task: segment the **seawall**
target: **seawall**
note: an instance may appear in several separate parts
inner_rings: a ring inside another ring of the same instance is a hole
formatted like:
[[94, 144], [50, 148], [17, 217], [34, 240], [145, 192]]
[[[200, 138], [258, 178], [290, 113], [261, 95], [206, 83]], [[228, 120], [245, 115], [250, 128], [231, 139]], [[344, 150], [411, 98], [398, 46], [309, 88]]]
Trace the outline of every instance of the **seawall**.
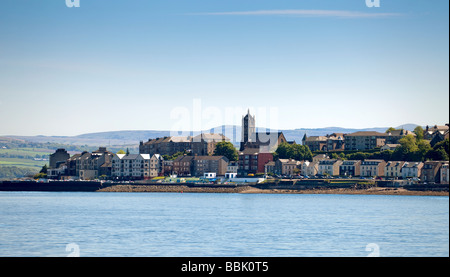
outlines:
[[65, 192], [170, 192], [176, 192], [180, 193], [184, 192], [207, 193], [272, 193], [295, 194], [367, 194], [390, 195], [430, 195], [449, 196], [449, 185], [438, 184], [432, 185], [415, 185], [399, 187], [382, 185], [377, 187], [377, 183], [341, 182], [331, 183], [321, 180], [316, 181], [298, 182], [290, 182], [266, 183], [254, 185], [226, 185], [204, 184], [195, 184], [183, 183], [179, 184], [147, 183], [129, 183], [78, 181], [54, 181], [46, 182], [24, 181], [0, 181], [0, 191], [42, 191]]
[[67, 192], [92, 192], [97, 191], [103, 187], [101, 182], [67, 181], [40, 182], [32, 181], [2, 181], [0, 184], [0, 191], [44, 191]]

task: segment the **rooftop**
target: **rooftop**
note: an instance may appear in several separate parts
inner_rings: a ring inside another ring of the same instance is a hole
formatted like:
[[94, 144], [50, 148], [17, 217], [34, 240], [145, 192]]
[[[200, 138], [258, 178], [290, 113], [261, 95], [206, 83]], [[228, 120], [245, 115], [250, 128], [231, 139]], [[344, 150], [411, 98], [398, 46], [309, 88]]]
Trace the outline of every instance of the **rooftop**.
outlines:
[[389, 135], [385, 133], [382, 133], [374, 131], [361, 131], [353, 133], [343, 135], [347, 137], [350, 136], [374, 136], [385, 137]]

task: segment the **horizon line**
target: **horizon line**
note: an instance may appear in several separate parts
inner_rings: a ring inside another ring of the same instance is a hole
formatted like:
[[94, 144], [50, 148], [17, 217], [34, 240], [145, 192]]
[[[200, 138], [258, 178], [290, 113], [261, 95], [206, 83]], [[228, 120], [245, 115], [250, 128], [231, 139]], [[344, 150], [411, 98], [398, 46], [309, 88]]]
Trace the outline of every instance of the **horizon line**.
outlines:
[[[212, 129], [220, 129], [224, 126], [234, 127], [238, 127], [242, 128], [242, 125], [230, 125], [224, 124], [224, 125], [208, 128], [201, 130], [180, 130], [174, 131], [170, 130], [166, 130], [146, 129], [148, 130], [142, 129], [114, 130], [108, 131], [88, 132], [75, 135], [41, 135], [43, 134], [35, 135], [0, 135], [0, 137], [53, 137], [73, 137], [85, 135], [90, 134], [109, 133], [116, 132], [186, 132], [184, 133], [191, 132], [193, 133], [200, 132], [206, 133]], [[334, 128], [353, 130], [375, 129], [390, 128], [390, 127], [397, 128], [401, 128], [405, 125], [414, 125], [424, 127], [427, 125], [422, 126], [418, 124], [412, 123], [407, 123], [395, 127], [391, 126], [360, 127], [348, 127], [332, 126], [312, 128], [301, 128], [285, 129], [287, 128], [278, 129], [262, 127], [255, 127], [258, 129], [263, 129], [277, 131], [285, 131], [308, 130], [316, 130]], [[427, 126], [443, 126], [446, 124], [440, 125], [435, 124]]]

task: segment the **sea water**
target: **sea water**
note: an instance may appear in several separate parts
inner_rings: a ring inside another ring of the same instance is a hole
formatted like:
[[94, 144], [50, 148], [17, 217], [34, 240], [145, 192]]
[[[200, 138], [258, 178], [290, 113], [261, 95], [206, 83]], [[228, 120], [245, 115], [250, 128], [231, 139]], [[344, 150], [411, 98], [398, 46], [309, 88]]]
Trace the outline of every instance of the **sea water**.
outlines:
[[0, 256], [29, 257], [61, 257], [70, 256], [93, 257], [222, 257], [285, 257], [358, 257], [373, 256], [414, 257], [449, 256], [449, 197], [421, 196], [267, 194], [148, 193], [65, 192], [0, 192]]

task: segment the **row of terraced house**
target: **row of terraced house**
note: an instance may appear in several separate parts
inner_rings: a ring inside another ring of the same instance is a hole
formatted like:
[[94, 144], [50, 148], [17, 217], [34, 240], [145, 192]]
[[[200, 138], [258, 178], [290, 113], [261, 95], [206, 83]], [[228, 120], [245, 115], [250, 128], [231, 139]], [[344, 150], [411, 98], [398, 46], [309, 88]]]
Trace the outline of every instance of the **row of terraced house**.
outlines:
[[291, 177], [297, 175], [301, 175], [310, 177], [315, 176], [325, 177], [330, 176], [361, 177], [396, 179], [419, 179], [423, 182], [438, 183], [449, 183], [449, 161], [443, 161], [410, 162], [402, 161], [388, 161], [371, 159], [361, 160], [347, 160], [331, 159], [323, 154], [314, 157], [312, 162], [308, 161], [298, 161], [291, 159], [281, 159], [267, 163], [265, 167], [265, 174], [273, 174]]
[[106, 150], [106, 148], [102, 147], [98, 150], [91, 153], [87, 152], [70, 156], [66, 150], [62, 149], [58, 149], [54, 154], [50, 155], [50, 166], [48, 170], [48, 177], [54, 179], [72, 179], [91, 180], [101, 178], [109, 178], [123, 180], [134, 180], [151, 179], [155, 177], [175, 174], [182, 176], [202, 176], [206, 173], [212, 172], [222, 176], [228, 171], [228, 158], [221, 156], [192, 156], [184, 155], [180, 156], [174, 160], [164, 160], [160, 154], [115, 154]]

